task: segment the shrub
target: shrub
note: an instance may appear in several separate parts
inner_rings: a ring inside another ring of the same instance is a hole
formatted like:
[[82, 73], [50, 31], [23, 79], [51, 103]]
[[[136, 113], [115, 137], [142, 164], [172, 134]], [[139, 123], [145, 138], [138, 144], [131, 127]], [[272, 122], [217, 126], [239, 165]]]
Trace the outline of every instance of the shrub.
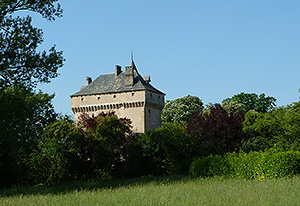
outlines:
[[39, 183], [57, 183], [65, 181], [76, 178], [80, 169], [81, 164], [80, 151], [81, 146], [80, 143], [84, 139], [79, 130], [76, 126], [65, 121], [58, 121], [51, 124], [44, 128], [39, 141], [38, 145], [38, 149], [34, 151], [31, 155], [30, 163], [34, 180]]
[[246, 114], [243, 129], [244, 132], [247, 137], [247, 140], [243, 142], [241, 149], [246, 152], [253, 151], [257, 151], [264, 150], [272, 148], [283, 151], [295, 150], [299, 150], [300, 146], [299, 142], [300, 132], [300, 104], [299, 102], [285, 107], [280, 107], [266, 113], [249, 112]]
[[265, 156], [264, 169], [264, 170], [266, 177], [274, 178], [275, 177], [290, 177], [295, 175], [300, 174], [300, 152], [298, 151], [286, 151], [288, 152], [269, 153]]
[[193, 161], [190, 151], [191, 140], [188, 137], [184, 131], [186, 129], [179, 124], [171, 123], [165, 123], [161, 128], [154, 130], [149, 131], [139, 137], [139, 145], [141, 146], [144, 156], [148, 157], [149, 168], [148, 172], [155, 175], [170, 174], [179, 173], [183, 172], [188, 171], [189, 164]]
[[295, 175], [300, 174], [300, 151], [276, 152], [268, 151], [270, 152], [262, 152], [240, 153], [229, 153], [224, 156], [218, 155], [214, 156], [210, 156], [200, 159], [194, 161], [190, 166], [189, 173], [193, 176], [207, 177], [211, 176], [215, 176], [236, 177], [244, 179], [255, 179], [262, 180], [265, 178], [290, 177]]
[[190, 166], [189, 172], [191, 176], [209, 177], [216, 176], [228, 176], [231, 174], [230, 170], [230, 166], [228, 163], [227, 158], [223, 157], [224, 156], [216, 155], [217, 156], [210, 155], [210, 156], [200, 159], [195, 160]]

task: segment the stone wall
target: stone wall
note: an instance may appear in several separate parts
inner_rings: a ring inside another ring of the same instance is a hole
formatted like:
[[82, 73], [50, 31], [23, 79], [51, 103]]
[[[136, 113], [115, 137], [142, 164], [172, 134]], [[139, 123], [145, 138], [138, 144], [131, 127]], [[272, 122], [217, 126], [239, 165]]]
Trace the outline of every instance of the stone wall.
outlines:
[[105, 94], [98, 95], [76, 96], [71, 97], [71, 108], [74, 114], [74, 120], [77, 121], [80, 114], [84, 112], [90, 115], [94, 114], [96, 115], [102, 112], [115, 111], [117, 116], [120, 118], [126, 117], [132, 120], [133, 131], [139, 133], [144, 133], [146, 130], [158, 128], [160, 127], [161, 117], [161, 110], [164, 104], [164, 95], [148, 91], [136, 91], [132, 92], [128, 92]]

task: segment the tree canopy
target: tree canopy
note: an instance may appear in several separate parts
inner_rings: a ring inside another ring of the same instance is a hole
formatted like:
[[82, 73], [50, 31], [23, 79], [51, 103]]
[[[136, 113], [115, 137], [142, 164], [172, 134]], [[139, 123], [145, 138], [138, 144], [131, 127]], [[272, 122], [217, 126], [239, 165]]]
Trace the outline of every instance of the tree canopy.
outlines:
[[226, 105], [234, 103], [238, 106], [237, 103], [243, 104], [242, 105], [242, 107], [245, 113], [251, 110], [257, 111], [258, 112], [262, 112], [264, 113], [274, 108], [275, 108], [275, 104], [276, 100], [274, 97], [267, 96], [263, 93], [259, 95], [258, 95], [254, 93], [246, 93], [242, 92], [239, 94], [237, 94], [230, 98], [223, 100], [223, 105]]
[[64, 58], [63, 60], [62, 52], [56, 50], [54, 45], [47, 51], [37, 51], [38, 47], [43, 41], [43, 33], [41, 29], [35, 28], [32, 24], [32, 19], [28, 14], [26, 17], [12, 16], [12, 14], [18, 11], [29, 11], [39, 13], [44, 18], [51, 21], [55, 20], [56, 17], [62, 17], [62, 10], [60, 6], [57, 2], [59, 0], [2, 0], [0, 3], [0, 86], [9, 86], [17, 84], [22, 84], [28, 87], [34, 87], [38, 83], [49, 83], [50, 79], [58, 76], [57, 70], [63, 66]]
[[27, 170], [26, 161], [34, 148], [35, 148], [39, 138], [39, 134], [45, 126], [56, 119], [56, 115], [51, 101], [54, 96], [46, 94], [41, 92], [35, 93], [29, 88], [18, 86], [14, 86], [7, 88], [0, 88], [0, 168], [0, 186], [9, 185], [13, 183], [24, 183], [28, 177], [24, 174], [28, 174]]
[[188, 122], [190, 118], [193, 113], [202, 111], [203, 107], [203, 103], [201, 99], [199, 97], [195, 96], [188, 95], [183, 97], [175, 99], [176, 100], [167, 101], [161, 115], [163, 123], [167, 122], [171, 122], [184, 124]]

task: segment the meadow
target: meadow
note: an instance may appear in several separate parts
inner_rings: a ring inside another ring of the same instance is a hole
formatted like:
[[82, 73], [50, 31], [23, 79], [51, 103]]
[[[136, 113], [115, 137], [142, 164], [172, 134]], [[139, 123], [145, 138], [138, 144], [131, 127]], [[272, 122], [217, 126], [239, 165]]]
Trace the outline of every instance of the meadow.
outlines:
[[34, 186], [12, 188], [0, 191], [0, 205], [298, 205], [300, 201], [300, 177], [296, 176], [291, 178], [271, 179], [266, 179], [263, 181], [253, 180], [229, 179], [218, 177], [204, 179], [204, 178], [193, 179], [185, 176], [171, 176], [169, 177], [151, 177], [132, 179], [109, 180], [82, 182], [75, 182], [49, 186], [38, 185]]

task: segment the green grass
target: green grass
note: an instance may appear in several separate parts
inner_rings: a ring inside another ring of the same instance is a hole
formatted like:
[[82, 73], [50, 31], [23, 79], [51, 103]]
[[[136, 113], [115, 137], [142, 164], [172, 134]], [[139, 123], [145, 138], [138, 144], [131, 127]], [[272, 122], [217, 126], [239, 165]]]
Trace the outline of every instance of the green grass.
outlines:
[[267, 179], [263, 181], [253, 180], [249, 181], [238, 179], [226, 179], [222, 178], [202, 179], [192, 179], [181, 176], [172, 177], [152, 178], [151, 177], [135, 179], [109, 180], [94, 182], [75, 182], [52, 186], [35, 186], [19, 188], [14, 188], [0, 191], [0, 205], [223, 205], [299, 205], [300, 201], [300, 177], [287, 178], [281, 179]]

